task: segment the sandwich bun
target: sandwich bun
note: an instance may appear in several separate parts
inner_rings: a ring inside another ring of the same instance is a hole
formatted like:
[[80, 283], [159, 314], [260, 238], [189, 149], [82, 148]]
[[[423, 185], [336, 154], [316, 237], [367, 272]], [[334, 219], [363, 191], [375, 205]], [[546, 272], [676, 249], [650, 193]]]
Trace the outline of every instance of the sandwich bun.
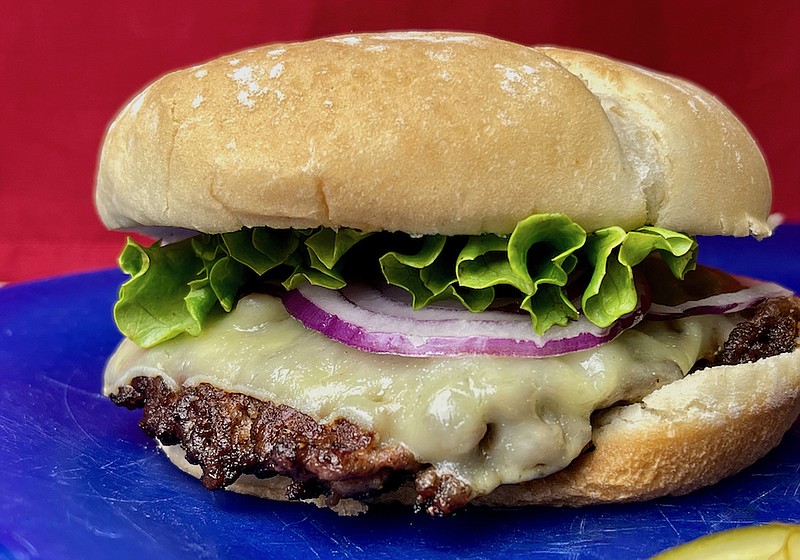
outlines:
[[556, 48], [531, 48], [484, 36], [447, 33], [400, 33], [327, 38], [303, 43], [270, 45], [233, 54], [164, 76], [135, 97], [115, 119], [104, 140], [97, 179], [96, 206], [105, 224], [112, 229], [141, 230], [170, 227], [213, 233], [255, 226], [282, 228], [337, 227], [425, 234], [509, 234], [517, 222], [535, 213], [563, 212], [588, 231], [614, 225], [630, 230], [648, 224], [693, 234], [765, 236], [769, 234], [770, 180], [762, 154], [743, 124], [714, 96], [688, 82], [587, 53]]

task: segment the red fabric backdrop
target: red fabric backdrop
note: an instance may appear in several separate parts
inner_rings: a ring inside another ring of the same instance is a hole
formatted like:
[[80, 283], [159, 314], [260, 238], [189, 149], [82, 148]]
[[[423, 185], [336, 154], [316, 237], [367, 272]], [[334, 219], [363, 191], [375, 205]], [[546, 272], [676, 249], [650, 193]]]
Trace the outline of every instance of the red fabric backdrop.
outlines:
[[671, 1], [612, 0], [596, 1], [430, 0], [415, 2], [373, 0], [199, 1], [106, 1], [84, 2], [0, 0], [4, 4], [0, 21], [0, 281], [15, 281], [114, 265], [123, 235], [106, 232], [94, 213], [91, 198], [94, 169], [104, 127], [121, 105], [145, 84], [166, 71], [247, 46], [281, 40], [295, 40], [344, 32], [395, 29], [447, 29], [480, 31], [519, 42], [557, 44], [593, 50], [690, 78], [719, 95], [741, 116], [759, 139], [771, 167], [775, 186], [774, 209], [800, 222], [800, 3], [793, 1]]

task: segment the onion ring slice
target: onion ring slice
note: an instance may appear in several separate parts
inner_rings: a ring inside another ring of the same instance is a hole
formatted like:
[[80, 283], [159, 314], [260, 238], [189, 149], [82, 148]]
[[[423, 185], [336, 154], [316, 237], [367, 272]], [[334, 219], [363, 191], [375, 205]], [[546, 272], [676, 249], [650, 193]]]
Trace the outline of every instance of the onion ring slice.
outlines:
[[486, 355], [516, 357], [550, 357], [593, 348], [611, 340], [643, 319], [644, 313], [641, 305], [608, 327], [598, 327], [582, 316], [563, 327], [554, 326], [543, 335], [534, 333], [529, 314], [494, 310], [474, 313], [469, 310], [436, 304], [417, 310], [376, 288], [365, 284], [349, 284], [340, 291], [305, 284], [284, 294], [283, 303], [288, 312], [306, 326], [344, 344], [366, 352], [417, 357]]
[[742, 289], [732, 292], [716, 294], [702, 299], [688, 301], [677, 305], [651, 304], [646, 319], [664, 320], [693, 315], [710, 314], [718, 314], [738, 312], [752, 307], [768, 299], [794, 296], [793, 292], [777, 284], [740, 276], [733, 276], [741, 284]]

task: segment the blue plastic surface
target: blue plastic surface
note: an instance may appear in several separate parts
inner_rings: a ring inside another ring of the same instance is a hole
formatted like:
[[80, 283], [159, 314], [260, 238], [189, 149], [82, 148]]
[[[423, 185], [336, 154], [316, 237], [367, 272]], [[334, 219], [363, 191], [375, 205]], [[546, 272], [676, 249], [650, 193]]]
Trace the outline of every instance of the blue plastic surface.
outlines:
[[[375, 507], [366, 515], [347, 519], [305, 504], [268, 502], [231, 493], [205, 491], [198, 482], [172, 467], [136, 425], [140, 414], [117, 407], [100, 394], [102, 366], [120, 338], [111, 320], [111, 308], [122, 274], [116, 271], [105, 271], [0, 288], [0, 560], [36, 558], [196, 559], [215, 558], [482, 558], [537, 557], [573, 559], [645, 558], [666, 548], [713, 531], [768, 521], [800, 522], [800, 425], [796, 424], [778, 448], [745, 472], [688, 496], [635, 504], [573, 509], [537, 508], [498, 510], [471, 508], [449, 518], [433, 519], [394, 507]], [[800, 227], [791, 226], [760, 244], [752, 240], [704, 239], [701, 259], [736, 272], [766, 277], [800, 291], [800, 267], [795, 250], [800, 240]]]

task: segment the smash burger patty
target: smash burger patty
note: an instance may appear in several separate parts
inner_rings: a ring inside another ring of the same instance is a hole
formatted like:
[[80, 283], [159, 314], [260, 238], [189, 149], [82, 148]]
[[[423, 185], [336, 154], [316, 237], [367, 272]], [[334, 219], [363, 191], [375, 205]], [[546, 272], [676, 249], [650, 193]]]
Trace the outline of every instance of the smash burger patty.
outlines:
[[436, 515], [469, 504], [586, 504], [685, 493], [739, 471], [775, 446], [798, 415], [800, 378], [796, 348], [798, 309], [790, 292], [695, 265], [697, 234], [769, 236], [770, 181], [763, 158], [744, 126], [716, 98], [687, 82], [590, 54], [551, 47], [530, 48], [483, 36], [435, 32], [344, 36], [244, 51], [162, 77], [132, 100], [109, 127], [101, 155], [96, 194], [98, 212], [109, 227], [151, 234], [163, 241], [145, 248], [130, 240], [119, 261], [131, 278], [121, 289], [114, 316], [126, 337], [105, 368], [105, 392], [120, 405], [145, 408], [141, 426], [160, 441], [169, 458], [212, 488], [225, 487], [274, 499], [310, 498], [348, 514], [375, 500], [411, 502]]

